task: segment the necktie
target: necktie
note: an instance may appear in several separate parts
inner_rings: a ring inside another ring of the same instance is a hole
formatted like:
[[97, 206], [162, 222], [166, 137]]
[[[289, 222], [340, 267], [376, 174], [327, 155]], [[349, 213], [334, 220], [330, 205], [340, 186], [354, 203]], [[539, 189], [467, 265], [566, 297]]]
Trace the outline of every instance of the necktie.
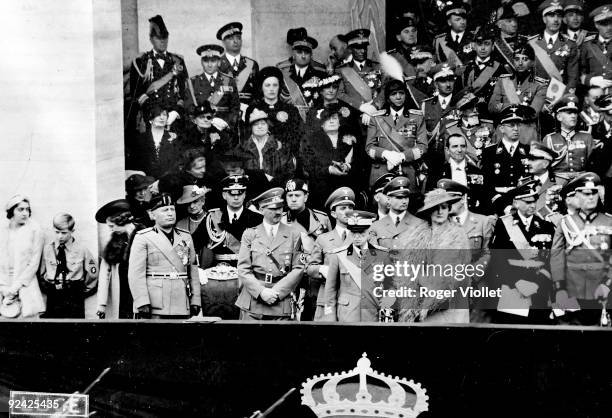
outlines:
[[399, 117], [400, 116], [396, 113], [395, 112], [394, 119], [394, 125], [397, 125], [397, 121]]
[[456, 167], [456, 171], [463, 171], [462, 167], [458, 166]]
[[215, 81], [213, 76], [211, 76], [209, 80], [210, 82], [211, 87], [214, 87], [215, 85]]
[[346, 239], [347, 237], [347, 232], [345, 231], [343, 231], [342, 234], [341, 238], [342, 240], [343, 243]]
[[440, 101], [440, 105], [442, 109], [446, 109], [446, 100], [443, 98], [441, 98]]
[[236, 213], [234, 213], [232, 220], [232, 224], [236, 222], [237, 222], [238, 218]]
[[238, 69], [238, 59], [235, 58], [234, 61], [233, 65], [234, 71], [237, 71]]
[[513, 155], [515, 147], [515, 145], [511, 145], [509, 151], [510, 155]]
[[357, 255], [358, 258], [361, 258], [361, 250], [357, 247], [355, 247], [355, 251]]
[[572, 40], [575, 40], [573, 41], [577, 40], [577, 33], [575, 32], [572, 37]]
[[61, 274], [62, 285], [65, 285], [65, 282], [68, 271], [66, 258], [65, 247], [64, 243], [58, 246], [56, 259], [57, 261], [57, 267], [55, 277], [56, 281]]
[[395, 219], [395, 226], [396, 228], [399, 224], [400, 222], [400, 218], [398, 215]]
[[552, 37], [549, 37], [547, 48], [550, 49], [552, 49], [553, 45], [553, 41]]
[[458, 44], [459, 42], [459, 35], [455, 35], [455, 37], [454, 42]]
[[274, 238], [275, 236], [274, 231], [274, 227], [270, 227], [269, 233], [271, 238]]

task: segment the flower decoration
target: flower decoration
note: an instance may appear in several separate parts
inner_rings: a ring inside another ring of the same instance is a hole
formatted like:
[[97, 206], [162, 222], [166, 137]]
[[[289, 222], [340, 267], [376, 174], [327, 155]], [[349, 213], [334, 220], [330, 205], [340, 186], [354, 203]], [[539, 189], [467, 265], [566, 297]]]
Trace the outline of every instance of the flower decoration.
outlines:
[[341, 116], [345, 118], [349, 117], [350, 115], [350, 110], [346, 107], [341, 107], [340, 112]]
[[287, 112], [283, 111], [279, 111], [276, 116], [277, 120], [282, 123], [286, 122], [288, 120], [289, 116]]
[[355, 142], [356, 144], [356, 140], [355, 136], [351, 135], [344, 135], [342, 138], [342, 142], [350, 146], [352, 146]]

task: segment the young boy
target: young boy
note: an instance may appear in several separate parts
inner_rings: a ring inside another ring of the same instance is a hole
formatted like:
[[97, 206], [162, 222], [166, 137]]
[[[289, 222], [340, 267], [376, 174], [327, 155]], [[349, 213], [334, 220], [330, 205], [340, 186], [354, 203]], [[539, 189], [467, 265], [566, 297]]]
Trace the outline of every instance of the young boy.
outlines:
[[53, 226], [55, 234], [55, 239], [44, 246], [40, 269], [41, 287], [47, 295], [47, 308], [44, 318], [85, 318], [84, 301], [86, 297], [92, 294], [96, 290], [98, 272], [97, 263], [88, 249], [77, 242], [73, 236], [75, 222], [72, 216], [66, 213], [59, 213], [53, 219]]

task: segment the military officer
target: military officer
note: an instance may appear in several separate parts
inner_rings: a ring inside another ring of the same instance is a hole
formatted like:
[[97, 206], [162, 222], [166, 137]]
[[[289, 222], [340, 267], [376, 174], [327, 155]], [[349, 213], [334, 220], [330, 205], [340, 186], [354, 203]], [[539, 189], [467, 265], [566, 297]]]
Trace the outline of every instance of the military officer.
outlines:
[[478, 108], [479, 98], [471, 92], [467, 91], [455, 104], [456, 112], [451, 117], [447, 117], [441, 131], [440, 137], [442, 141], [446, 141], [450, 135], [458, 134], [464, 136], [467, 140], [466, 158], [468, 158], [469, 162], [477, 166], [481, 165], [482, 152], [484, 148], [495, 142], [494, 136], [495, 130], [492, 120], [482, 119], [480, 117]]
[[[547, 323], [549, 312], [547, 305], [551, 290], [551, 275], [548, 260], [554, 232], [554, 225], [540, 217], [536, 211], [539, 180], [529, 179], [510, 192], [516, 213], [502, 216], [496, 223], [490, 247], [493, 252], [488, 280], [490, 287], [502, 288], [502, 302], [505, 294], [515, 288], [522, 298], [530, 298], [531, 302], [529, 316], [525, 318], [506, 313], [498, 312], [494, 315], [494, 322], [503, 323]], [[518, 309], [518, 306], [505, 306], [505, 308]]]
[[241, 320], [294, 320], [297, 316], [297, 299], [295, 292], [302, 278], [305, 260], [302, 250], [301, 236], [299, 231], [281, 222], [283, 204], [283, 188], [274, 188], [265, 192], [254, 200], [263, 214], [263, 222], [256, 227], [247, 229], [243, 234], [238, 261], [238, 276], [243, 286], [236, 304], [241, 310]]
[[345, 243], [351, 241], [350, 232], [347, 228], [347, 213], [355, 208], [355, 193], [349, 187], [341, 187], [330, 194], [326, 202], [326, 207], [330, 211], [330, 215], [335, 219], [335, 228], [326, 232], [317, 237], [313, 248], [308, 259], [308, 264], [305, 270], [309, 282], [310, 290], [310, 298], [314, 299], [314, 309], [309, 316], [306, 308], [302, 315], [302, 320], [313, 320], [318, 321], [323, 317], [325, 281], [328, 276], [327, 256], [331, 250], [339, 247]]
[[594, 147], [593, 139], [589, 133], [583, 132], [576, 132], [576, 127], [578, 120], [578, 97], [571, 94], [562, 97], [555, 107], [556, 117], [560, 124], [560, 128], [559, 132], [551, 133], [545, 136], [542, 141], [544, 145], [557, 153], [558, 156], [552, 164], [552, 170], [555, 175], [559, 175], [566, 178], [572, 178], [582, 172], [586, 171], [587, 165]]
[[233, 77], [236, 83], [237, 88], [241, 105], [241, 111], [244, 112], [251, 101], [254, 90], [254, 84], [259, 68], [258, 63], [254, 60], [241, 54], [243, 25], [239, 22], [231, 22], [221, 27], [216, 34], [217, 39], [223, 42], [225, 49], [225, 53], [221, 56], [219, 66], [219, 71]]
[[392, 173], [386, 173], [377, 178], [371, 188], [371, 195], [372, 211], [377, 213], [377, 220], [381, 219], [389, 214], [388, 198], [383, 192], [384, 187], [395, 177]]
[[335, 70], [338, 66], [351, 61], [352, 57], [349, 49], [347, 40], [344, 34], [337, 34], [331, 38], [329, 44], [329, 48], [331, 52], [329, 58], [326, 68], [329, 75], [333, 74]]
[[418, 171], [417, 161], [424, 155], [427, 149], [427, 141], [424, 121], [422, 112], [418, 110], [406, 109], [404, 105], [406, 98], [406, 86], [402, 81], [392, 80], [385, 86], [386, 108], [385, 114], [381, 116], [376, 116], [371, 119], [366, 140], [366, 152], [372, 161], [372, 168], [370, 174], [370, 185], [384, 173], [395, 171], [408, 177], [411, 181], [411, 185], [416, 191]]
[[131, 101], [128, 112], [128, 121], [135, 120], [136, 114], [140, 107], [148, 109], [156, 104], [169, 111], [169, 116], [167, 124], [170, 125], [184, 113], [184, 101], [185, 85], [188, 75], [184, 60], [181, 56], [167, 51], [169, 33], [161, 16], [157, 15], [149, 19], [150, 25], [150, 31], [149, 36], [153, 49], [135, 58], [130, 69], [130, 87]]
[[466, 66], [462, 69], [460, 80], [463, 88], [470, 88], [473, 93], [478, 97], [478, 109], [480, 114], [486, 116], [488, 112], [487, 106], [492, 95], [498, 77], [502, 74], [507, 74], [512, 72], [512, 68], [508, 65], [504, 65], [495, 58], [492, 54], [493, 52], [494, 42], [497, 32], [494, 27], [488, 26], [483, 26], [475, 33], [473, 43], [476, 54], [473, 60], [469, 61]]
[[596, 33], [581, 28], [584, 21], [584, 4], [582, 0], [565, 0], [563, 4], [563, 22], [565, 25], [566, 30], [562, 33], [566, 38], [574, 41], [579, 48], [586, 41], [592, 40], [596, 37]]
[[607, 306], [608, 295], [612, 284], [610, 264], [610, 250], [612, 230], [612, 215], [603, 212], [599, 192], [601, 185], [600, 179], [595, 173], [587, 172], [575, 179], [575, 192], [580, 208], [578, 212], [572, 215], [565, 215], [556, 229], [553, 241], [551, 256], [551, 269], [556, 305], [560, 308], [575, 306], [573, 302], [577, 302], [581, 311], [574, 314], [581, 325], [594, 325], [598, 323], [603, 305]]
[[535, 52], [531, 45], [524, 43], [517, 43], [513, 56], [515, 72], [513, 75], [502, 75], [498, 78], [488, 105], [490, 115], [498, 116], [508, 105], [525, 105], [531, 108], [529, 120], [522, 120], [520, 137], [522, 143], [528, 144], [533, 141], [539, 141], [540, 137], [537, 128], [537, 119], [545, 104], [548, 81], [534, 75], [534, 68]]
[[[519, 140], [519, 125], [522, 120], [520, 115], [518, 106], [509, 106], [501, 115], [499, 124], [502, 136], [501, 141], [495, 145], [491, 145], [483, 151], [482, 166], [485, 192], [491, 202], [495, 205], [495, 200], [499, 199], [512, 188], [516, 187], [518, 181], [525, 173], [525, 169], [523, 161], [527, 156], [529, 151], [529, 146], [521, 143]], [[504, 207], [497, 207], [496, 211], [498, 214], [503, 211]]]
[[514, 68], [513, 58], [515, 46], [518, 40], [518, 15], [514, 9], [510, 4], [505, 4], [499, 8], [496, 17], [496, 24], [499, 29], [499, 33], [494, 42], [495, 50], [495, 54], [500, 62], [513, 68]]
[[434, 85], [434, 95], [422, 102], [422, 110], [425, 120], [427, 132], [429, 138], [437, 138], [440, 132], [442, 118], [452, 109], [451, 102], [455, 86], [456, 77], [454, 71], [448, 63], [442, 63], [436, 65], [430, 69], [429, 75]]
[[408, 84], [416, 89], [415, 96], [417, 92], [423, 94], [426, 98], [433, 97], [435, 89], [435, 84], [429, 74], [431, 70], [435, 65], [434, 56], [430, 47], [422, 47], [411, 54], [411, 61], [415, 68], [416, 74], [415, 78], [411, 80], [407, 80]]
[[347, 213], [347, 226], [351, 234], [351, 240], [343, 245], [330, 251], [328, 258], [328, 278], [325, 283], [325, 304], [323, 321], [352, 322], [393, 322], [395, 314], [396, 299], [387, 297], [383, 294], [383, 290], [392, 289], [394, 285], [392, 276], [378, 277], [378, 273], [374, 272], [373, 266], [391, 264], [389, 253], [385, 248], [367, 241], [368, 231], [377, 215], [370, 212], [352, 210]]
[[554, 174], [551, 169], [551, 165], [558, 156], [556, 152], [548, 148], [541, 143], [535, 142], [530, 145], [529, 152], [525, 161], [528, 174], [539, 181], [540, 185], [538, 190], [539, 196], [536, 205], [536, 211], [542, 218], [546, 219], [558, 210], [559, 202], [558, 202], [560, 190], [568, 180], [568, 177]]
[[207, 244], [202, 253], [200, 265], [207, 270], [207, 283], [202, 284], [201, 291], [203, 316], [216, 316], [226, 319], [239, 319], [240, 311], [235, 305], [239, 292], [239, 285], [237, 271], [238, 256], [240, 249], [240, 243], [245, 230], [259, 225], [263, 217], [258, 213], [244, 206], [249, 177], [245, 175], [230, 175], [221, 180], [222, 190], [222, 196], [226, 203], [225, 208], [215, 208], [208, 211], [204, 223], [203, 240]]
[[602, 114], [600, 109], [594, 104], [598, 99], [604, 95], [604, 89], [598, 86], [591, 85], [586, 88], [586, 93], [583, 99], [582, 111], [579, 112], [578, 130], [590, 133], [596, 141], [598, 139], [597, 130], [592, 129], [599, 124], [602, 119]]
[[396, 59], [400, 64], [403, 70], [404, 76], [408, 79], [414, 79], [417, 74], [416, 69], [412, 63], [412, 54], [420, 49], [418, 43], [418, 33], [417, 22], [411, 18], [399, 17], [401, 18], [396, 19], [393, 25], [396, 38], [398, 43], [398, 47], [387, 51], [387, 54]]
[[472, 45], [472, 35], [467, 30], [467, 12], [468, 5], [460, 1], [448, 1], [442, 12], [447, 19], [448, 31], [435, 37], [434, 42], [434, 48], [439, 62], [448, 62], [451, 66], [456, 67], [461, 66], [472, 60], [475, 54]]
[[369, 232], [369, 241], [373, 244], [377, 244], [393, 250], [408, 249], [418, 248], [420, 244], [417, 240], [422, 232], [424, 228], [428, 228], [427, 223], [408, 212], [409, 198], [411, 194], [409, 180], [407, 177], [397, 176], [384, 187], [383, 192], [387, 197], [390, 210], [388, 215], [374, 222]]
[[224, 51], [222, 46], [211, 44], [197, 47], [196, 53], [200, 56], [203, 69], [203, 73], [190, 79], [185, 94], [185, 103], [188, 109], [192, 109], [202, 104], [207, 100], [215, 111], [215, 117], [212, 124], [219, 130], [230, 128], [233, 132], [236, 128], [240, 107], [239, 95], [236, 83], [232, 76], [219, 71], [220, 58]]
[[149, 213], [156, 226], [138, 231], [132, 243], [129, 259], [128, 278], [130, 290], [133, 296], [134, 311], [140, 318], [169, 319], [187, 318], [197, 315], [200, 311], [200, 288], [196, 256], [191, 235], [187, 231], [175, 228], [176, 216], [174, 203], [168, 194], [160, 194], [152, 199]]
[[595, 9], [588, 15], [592, 18], [598, 33], [593, 39], [584, 41], [581, 48], [580, 61], [581, 73], [581, 82], [588, 86], [598, 86], [604, 89], [612, 88], [612, 74], [610, 70], [612, 69], [612, 48], [607, 48], [612, 38], [612, 4], [606, 4]]
[[[292, 48], [292, 57], [291, 57], [276, 64], [276, 67], [283, 70], [292, 66], [290, 65], [299, 65], [304, 68], [307, 65], [297, 64], [293, 51], [294, 44], [297, 46], [301, 45], [304, 46], [310, 45], [310, 49], [306, 48], [306, 52], [310, 51], [310, 52], [318, 46], [318, 42], [313, 38], [308, 36], [308, 32], [304, 27], [289, 29], [287, 33], [286, 41]], [[304, 61], [307, 61], [308, 63], [312, 67], [315, 72], [326, 72], [326, 68], [324, 64], [312, 59], [312, 54], [310, 54], [310, 58], [304, 56]]]
[[539, 7], [545, 27], [544, 32], [528, 39], [535, 52], [536, 56], [535, 74], [540, 77], [547, 79], [555, 78], [565, 84], [569, 92], [573, 92], [578, 85], [580, 73], [579, 70], [579, 52], [575, 41], [566, 38], [560, 31], [563, 15], [563, 7], [559, 0], [544, 0]]
[[[298, 178], [294, 178], [287, 181], [285, 185], [285, 195], [288, 211], [283, 213], [281, 222], [299, 229], [314, 241], [320, 235], [331, 230], [331, 224], [329, 218], [324, 212], [314, 209], [307, 208], [306, 205], [309, 195], [309, 189], [308, 184], [303, 180]], [[303, 244], [305, 248], [305, 243], [303, 238]]]

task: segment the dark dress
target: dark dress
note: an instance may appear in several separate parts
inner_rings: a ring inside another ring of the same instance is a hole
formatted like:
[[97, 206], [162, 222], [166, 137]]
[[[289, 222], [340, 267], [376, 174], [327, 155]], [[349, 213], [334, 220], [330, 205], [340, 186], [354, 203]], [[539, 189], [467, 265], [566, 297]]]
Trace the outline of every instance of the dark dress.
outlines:
[[[256, 99], [247, 109], [245, 115], [245, 120], [248, 121], [251, 114], [255, 108], [263, 111], [267, 113], [270, 121], [270, 134], [280, 141], [284, 145], [295, 155], [298, 151], [300, 141], [303, 135], [304, 129], [304, 124], [296, 107], [291, 104], [278, 101], [273, 105], [269, 105], [262, 99]], [[247, 142], [250, 137], [250, 132], [246, 132], [248, 134], [244, 137]]]
[[126, 142], [126, 169], [142, 171], [149, 175], [157, 179], [177, 165], [179, 161], [181, 151], [180, 147], [177, 143], [177, 135], [171, 132], [164, 131], [159, 147], [157, 150], [155, 144], [150, 128], [146, 132], [138, 136], [132, 141]]

